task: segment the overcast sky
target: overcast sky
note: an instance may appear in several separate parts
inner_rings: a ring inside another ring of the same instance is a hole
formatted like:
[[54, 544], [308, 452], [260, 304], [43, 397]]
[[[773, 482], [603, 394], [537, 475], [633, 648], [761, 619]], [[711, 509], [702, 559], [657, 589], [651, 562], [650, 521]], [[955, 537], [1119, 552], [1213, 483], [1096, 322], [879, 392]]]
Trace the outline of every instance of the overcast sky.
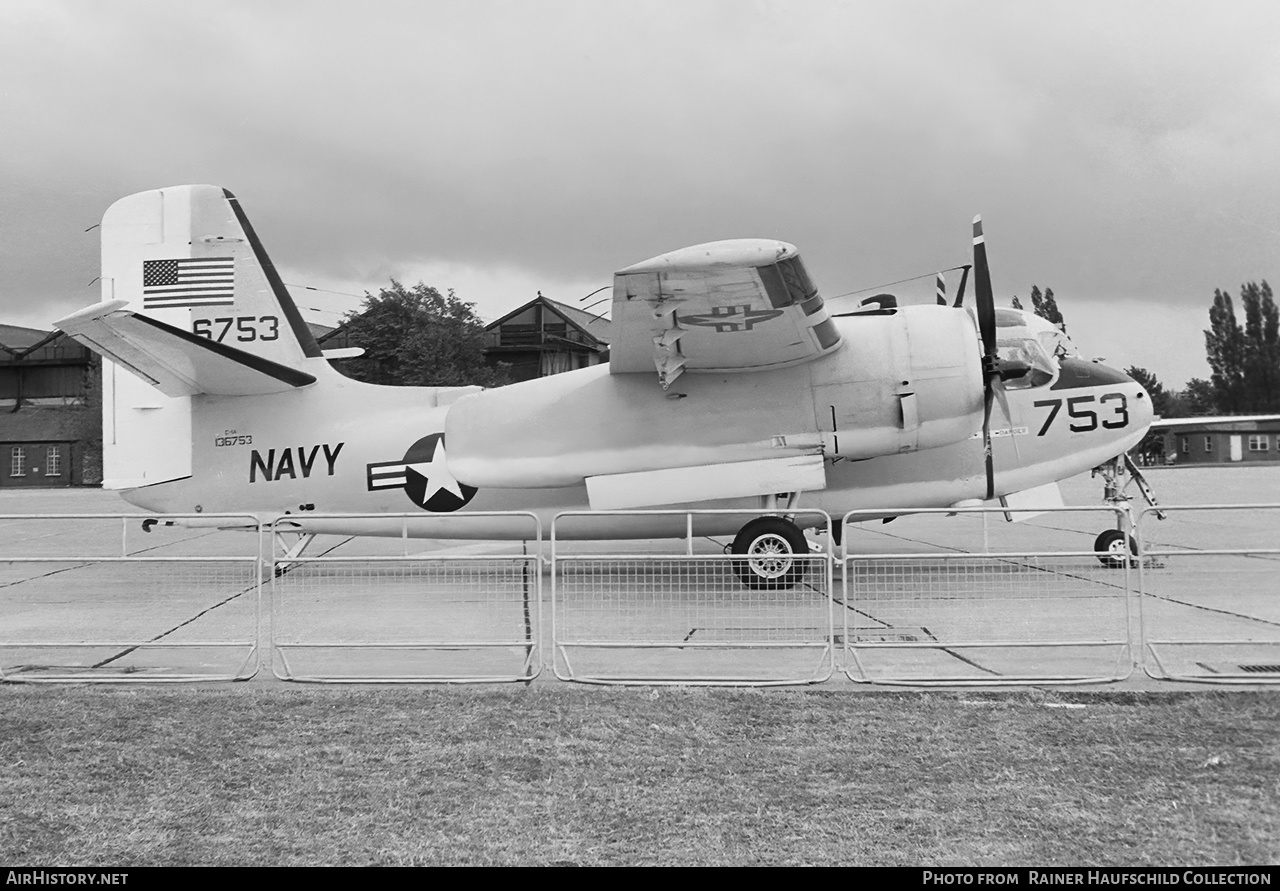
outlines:
[[[213, 182], [238, 195], [287, 283], [359, 295], [394, 278], [454, 289], [490, 320], [536, 295], [572, 302], [609, 283], [613, 270], [684, 245], [730, 237], [775, 237], [797, 244], [819, 289], [829, 297], [968, 261], [971, 216], [983, 214], [998, 301], [1051, 286], [1072, 334], [1087, 354], [1147, 367], [1172, 386], [1206, 374], [1202, 334], [1213, 290], [1267, 278], [1280, 285], [1280, 4], [1273, 2], [743, 2], [562, 2], [83, 2], [0, 0], [0, 322], [41, 327], [97, 298], [97, 223], [109, 203], [132, 192], [180, 183]], [[296, 292], [309, 317], [332, 323], [359, 300], [339, 293]]]

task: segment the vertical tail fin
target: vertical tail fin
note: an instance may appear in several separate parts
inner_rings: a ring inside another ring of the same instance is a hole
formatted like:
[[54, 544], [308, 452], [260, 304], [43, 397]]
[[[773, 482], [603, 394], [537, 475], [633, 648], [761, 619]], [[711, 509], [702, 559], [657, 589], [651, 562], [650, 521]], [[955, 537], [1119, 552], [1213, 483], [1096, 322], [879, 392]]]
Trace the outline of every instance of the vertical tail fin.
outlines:
[[[137, 193], [115, 202], [102, 220], [102, 300], [127, 300], [127, 310], [288, 367], [315, 370], [322, 353], [236, 198], [227, 190], [212, 185], [185, 185]], [[191, 475], [192, 397], [167, 397], [112, 363], [104, 363], [104, 485], [116, 489], [160, 482]]]
[[322, 353], [237, 200], [230, 192], [216, 186], [188, 185], [137, 193], [114, 203], [102, 221], [102, 274], [105, 300], [128, 300], [130, 309], [176, 327], [283, 364], [296, 365], [304, 359], [320, 357]]

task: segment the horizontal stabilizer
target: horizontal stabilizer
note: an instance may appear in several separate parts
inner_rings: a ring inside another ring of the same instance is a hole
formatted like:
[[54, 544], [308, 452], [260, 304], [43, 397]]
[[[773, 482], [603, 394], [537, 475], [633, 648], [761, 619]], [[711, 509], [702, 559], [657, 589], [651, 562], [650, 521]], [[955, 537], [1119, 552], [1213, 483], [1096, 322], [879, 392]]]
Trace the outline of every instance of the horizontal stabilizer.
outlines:
[[188, 332], [143, 315], [124, 310], [128, 301], [114, 300], [95, 305], [56, 322], [55, 326], [77, 341], [126, 368], [171, 397], [205, 394], [229, 396], [262, 395], [315, 383], [315, 376], [264, 358]]
[[693, 466], [588, 477], [586, 481], [591, 510], [619, 510], [781, 493], [820, 490], [826, 487], [824, 463], [821, 454], [814, 454], [710, 465]]

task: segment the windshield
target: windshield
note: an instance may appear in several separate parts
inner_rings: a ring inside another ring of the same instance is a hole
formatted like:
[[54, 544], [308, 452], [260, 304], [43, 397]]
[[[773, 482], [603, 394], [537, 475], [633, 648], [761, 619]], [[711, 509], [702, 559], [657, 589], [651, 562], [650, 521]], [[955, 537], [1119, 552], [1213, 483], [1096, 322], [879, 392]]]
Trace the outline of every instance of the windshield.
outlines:
[[1079, 351], [1064, 332], [1046, 320], [1025, 311], [1002, 307], [996, 309], [996, 341], [1003, 379], [1008, 389], [1027, 389], [1047, 385], [1057, 377], [1060, 359], [1080, 356]]

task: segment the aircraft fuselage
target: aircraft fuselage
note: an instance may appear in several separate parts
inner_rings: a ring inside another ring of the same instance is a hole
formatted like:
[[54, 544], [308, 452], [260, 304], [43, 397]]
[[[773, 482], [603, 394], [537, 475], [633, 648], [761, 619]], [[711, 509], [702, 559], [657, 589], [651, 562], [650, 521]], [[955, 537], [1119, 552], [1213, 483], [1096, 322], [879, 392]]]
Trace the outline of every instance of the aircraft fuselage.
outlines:
[[[373, 386], [333, 374], [293, 392], [253, 397], [192, 396], [192, 476], [127, 491], [126, 499], [151, 511], [182, 514], [238, 512], [268, 518], [287, 516], [310, 531], [401, 535], [405, 526], [397, 515], [410, 514], [409, 535], [440, 538], [524, 537], [528, 526], [497, 518], [458, 523], [459, 515], [491, 511], [533, 511], [545, 526], [557, 512], [590, 508], [584, 476], [652, 466], [693, 466], [782, 455], [824, 454], [826, 487], [802, 493], [798, 505], [840, 516], [853, 509], [890, 514], [984, 498], [986, 490], [981, 392], [973, 333], [946, 332], [946, 355], [931, 354], [906, 340], [919, 328], [892, 326], [838, 318], [848, 345], [818, 361], [749, 373], [692, 372], [664, 392], [650, 374], [614, 374], [599, 366], [486, 391]], [[1096, 363], [1065, 359], [1054, 382], [1024, 389], [998, 383], [991, 421], [996, 495], [1019, 491], [1082, 473], [1138, 443], [1151, 421], [1150, 401], [1136, 381]], [[682, 535], [682, 519], [655, 518], [641, 523], [602, 519], [592, 524], [590, 538]], [[760, 497], [694, 502], [673, 500], [663, 508], [760, 509]], [[702, 534], [730, 534], [745, 522], [741, 515], [700, 520]], [[861, 458], [859, 442], [885, 443], [896, 443], [897, 452]], [[367, 516], [324, 519], [337, 513]], [[968, 319], [951, 311], [943, 319]]]

